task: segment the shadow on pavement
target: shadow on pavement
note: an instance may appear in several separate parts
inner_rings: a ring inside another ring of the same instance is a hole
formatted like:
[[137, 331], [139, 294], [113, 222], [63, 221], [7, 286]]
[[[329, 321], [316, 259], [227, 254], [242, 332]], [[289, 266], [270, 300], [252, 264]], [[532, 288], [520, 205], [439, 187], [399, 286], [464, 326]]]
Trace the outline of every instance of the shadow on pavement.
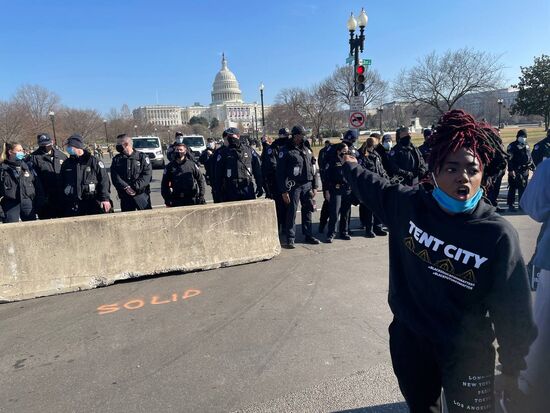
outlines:
[[385, 412], [392, 413], [404, 413], [409, 411], [405, 402], [401, 402], [399, 403], [394, 403], [368, 407], [353, 409], [338, 411], [332, 413], [387, 413]]

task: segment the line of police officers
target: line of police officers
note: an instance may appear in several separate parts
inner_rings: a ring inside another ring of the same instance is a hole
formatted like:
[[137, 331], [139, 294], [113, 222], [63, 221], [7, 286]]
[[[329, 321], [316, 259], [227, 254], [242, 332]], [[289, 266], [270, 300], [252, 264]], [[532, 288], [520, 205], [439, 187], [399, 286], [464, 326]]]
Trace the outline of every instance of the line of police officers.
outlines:
[[[211, 186], [214, 203], [252, 199], [264, 195], [275, 200], [280, 232], [284, 234], [287, 248], [294, 248], [296, 212], [301, 204], [302, 230], [307, 243], [319, 244], [312, 231], [312, 214], [316, 208], [314, 197], [317, 191], [316, 162], [306, 137], [306, 130], [298, 125], [290, 130], [282, 128], [276, 141], [262, 140], [263, 149], [261, 157], [248, 144], [241, 141], [239, 129], [229, 128], [223, 132], [224, 145], [216, 149], [211, 144], [199, 158], [207, 173], [202, 174], [196, 161], [183, 141], [181, 132], [176, 134], [176, 140], [170, 149], [170, 161], [165, 168], [161, 184], [161, 194], [167, 207], [201, 204], [205, 203], [206, 182]], [[73, 135], [66, 140], [66, 150], [69, 156], [55, 147], [55, 142], [48, 134], [44, 133], [37, 136], [38, 149], [26, 158], [20, 144], [6, 144], [2, 154], [3, 161], [0, 165], [0, 204], [3, 222], [16, 222], [20, 220], [44, 219], [112, 212], [113, 208], [110, 196], [110, 182], [105, 165], [88, 151], [81, 136]], [[408, 128], [401, 128], [396, 132], [397, 144], [391, 147], [391, 136], [373, 134], [360, 149], [356, 149], [357, 131], [346, 131], [341, 143], [332, 145], [327, 141], [319, 154], [319, 164], [324, 200], [321, 212], [320, 232], [327, 228], [326, 242], [332, 242], [337, 228], [340, 239], [348, 240], [351, 205], [358, 203], [342, 175], [341, 154], [351, 152], [366, 169], [406, 185], [416, 185], [427, 171], [425, 159], [430, 154], [412, 144]], [[151, 209], [150, 188], [152, 168], [148, 155], [134, 150], [131, 137], [123, 134], [117, 137], [117, 154], [112, 160], [111, 179], [119, 197], [122, 211]], [[528, 172], [550, 155], [550, 134], [535, 146], [532, 156], [526, 141], [526, 130], [519, 130], [516, 141], [508, 146], [509, 160], [503, 159], [488, 172], [493, 190], [488, 196], [496, 201], [501, 179], [507, 164], [509, 175], [508, 206], [514, 212], [515, 191], [520, 197], [527, 183]], [[387, 235], [382, 224], [367, 208], [360, 205], [360, 217], [367, 237]]]

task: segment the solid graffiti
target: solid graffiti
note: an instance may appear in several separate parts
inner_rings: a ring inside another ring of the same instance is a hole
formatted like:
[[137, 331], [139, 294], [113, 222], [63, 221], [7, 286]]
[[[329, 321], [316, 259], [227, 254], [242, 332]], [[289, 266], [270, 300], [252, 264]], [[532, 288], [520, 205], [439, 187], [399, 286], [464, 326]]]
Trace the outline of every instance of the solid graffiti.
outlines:
[[97, 308], [98, 315], [103, 315], [113, 313], [124, 309], [132, 311], [145, 307], [147, 305], [163, 305], [177, 302], [181, 299], [183, 301], [201, 294], [201, 290], [191, 289], [187, 289], [180, 298], [179, 293], [173, 293], [168, 297], [162, 297], [158, 295], [152, 296], [150, 300], [140, 298], [136, 299], [132, 299], [123, 303], [106, 304], [102, 305]]

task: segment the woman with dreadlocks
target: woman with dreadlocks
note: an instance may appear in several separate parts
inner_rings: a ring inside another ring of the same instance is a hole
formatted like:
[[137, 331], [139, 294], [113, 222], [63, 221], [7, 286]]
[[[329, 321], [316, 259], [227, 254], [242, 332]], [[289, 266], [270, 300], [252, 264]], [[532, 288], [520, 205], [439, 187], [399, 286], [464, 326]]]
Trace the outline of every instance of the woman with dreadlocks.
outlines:
[[492, 342], [497, 338], [499, 358], [502, 368], [502, 386], [505, 397], [513, 397], [517, 392], [517, 378], [519, 371], [525, 367], [524, 359], [536, 334], [525, 267], [520, 251], [518, 235], [512, 226], [495, 212], [495, 208], [483, 200], [482, 178], [485, 167], [502, 148], [495, 130], [485, 123], [479, 123], [470, 115], [458, 109], [443, 114], [429, 142], [430, 148], [429, 168], [432, 185], [406, 187], [388, 182], [358, 165], [353, 157], [344, 156], [344, 175], [356, 196], [384, 222], [390, 230], [389, 249], [390, 263], [389, 302], [394, 318], [389, 328], [392, 363], [402, 392], [412, 413], [439, 412], [441, 391], [443, 387], [449, 412], [494, 411], [494, 382], [495, 352]]

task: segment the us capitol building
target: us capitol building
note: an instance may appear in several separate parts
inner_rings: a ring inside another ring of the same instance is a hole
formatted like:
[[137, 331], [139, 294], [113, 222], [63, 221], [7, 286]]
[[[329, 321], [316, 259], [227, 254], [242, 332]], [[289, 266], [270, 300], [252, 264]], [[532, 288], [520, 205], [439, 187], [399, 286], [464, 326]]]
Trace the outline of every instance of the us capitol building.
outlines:
[[[166, 105], [152, 105], [139, 107], [133, 110], [133, 116], [136, 121], [163, 126], [176, 126], [186, 124], [194, 116], [207, 118], [210, 122], [215, 117], [224, 128], [241, 126], [244, 134], [254, 129], [253, 121], [257, 117], [258, 130], [261, 130], [261, 105], [257, 103], [243, 103], [242, 94], [236, 76], [229, 70], [226, 57], [222, 54], [221, 70], [216, 74], [211, 92], [212, 102], [209, 106], [205, 106], [197, 104], [186, 107]], [[264, 105], [264, 110], [266, 117], [271, 106]]]

